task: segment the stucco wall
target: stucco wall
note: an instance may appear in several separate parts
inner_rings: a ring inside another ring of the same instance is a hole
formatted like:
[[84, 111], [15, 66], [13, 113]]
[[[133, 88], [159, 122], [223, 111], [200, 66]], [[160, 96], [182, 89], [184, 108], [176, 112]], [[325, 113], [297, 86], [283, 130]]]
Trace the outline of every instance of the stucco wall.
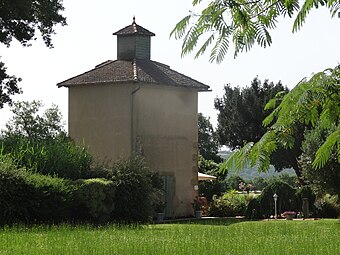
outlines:
[[148, 165], [152, 170], [157, 171], [163, 176], [167, 176], [171, 182], [168, 186], [173, 189], [171, 196], [171, 211], [168, 211], [168, 216], [187, 216], [192, 213], [192, 202], [195, 195], [194, 186], [197, 182], [197, 90], [177, 87], [141, 84], [140, 89], [138, 83], [125, 84], [97, 85], [89, 85], [69, 87], [69, 136], [80, 143], [84, 141], [92, 154], [100, 160], [109, 160], [113, 161], [123, 158], [128, 158], [133, 150], [141, 151], [145, 157]]
[[135, 135], [140, 141], [141, 147], [146, 158], [148, 165], [153, 169], [160, 172], [161, 175], [169, 176], [173, 176], [175, 187], [173, 197], [173, 216], [187, 216], [192, 212], [192, 208], [191, 204], [195, 195], [194, 186], [197, 182], [197, 90], [164, 86], [143, 86], [135, 95], [134, 101], [135, 111]]
[[116, 160], [120, 158], [129, 158], [131, 151], [131, 92], [135, 86], [131, 84], [127, 84], [119, 85], [115, 84], [113, 85], [90, 85], [69, 87], [69, 133], [70, 137], [80, 143], [85, 142], [89, 147], [91, 153], [100, 160]]

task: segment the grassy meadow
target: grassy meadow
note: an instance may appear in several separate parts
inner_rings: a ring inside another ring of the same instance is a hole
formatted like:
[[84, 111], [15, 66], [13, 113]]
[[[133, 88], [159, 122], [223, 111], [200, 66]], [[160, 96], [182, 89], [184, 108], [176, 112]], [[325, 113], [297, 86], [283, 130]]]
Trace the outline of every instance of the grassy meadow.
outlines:
[[25, 226], [7, 227], [0, 230], [0, 255], [10, 255], [23, 254], [27, 255], [64, 254], [113, 254], [126, 255], [136, 254], [140, 255], [149, 254], [201, 254], [224, 255], [229, 254], [234, 255], [241, 254], [262, 255], [267, 254], [274, 255], [287, 254], [292, 255], [301, 254], [311, 255], [315, 254], [330, 255], [340, 254], [340, 220], [334, 220], [301, 220], [287, 221], [283, 220], [273, 221], [245, 221], [233, 219], [214, 219], [210, 220], [188, 221], [174, 224], [163, 224], [132, 226], [126, 226], [110, 225], [97, 227], [86, 225], [73, 226], [69, 225], [23, 227]]

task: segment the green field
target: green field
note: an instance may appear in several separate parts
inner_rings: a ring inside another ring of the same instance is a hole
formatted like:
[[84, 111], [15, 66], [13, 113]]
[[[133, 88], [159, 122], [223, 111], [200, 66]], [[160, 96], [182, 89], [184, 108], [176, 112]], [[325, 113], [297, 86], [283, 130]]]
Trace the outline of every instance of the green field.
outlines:
[[0, 230], [0, 254], [5, 255], [26, 254], [24, 255], [37, 254], [41, 255], [50, 254], [120, 254], [136, 254], [140, 255], [147, 254], [209, 254], [213, 255], [222, 254], [230, 254], [234, 255], [241, 254], [261, 255], [268, 254], [272, 255], [287, 254], [291, 255], [300, 254], [310, 255], [315, 254], [329, 254], [333, 255], [340, 254], [340, 220], [334, 220], [301, 220], [287, 221], [283, 220], [273, 221], [246, 221], [227, 219], [216, 219], [212, 220], [189, 221], [175, 224], [162, 224], [139, 226], [123, 226], [111, 225], [96, 227], [83, 225], [74, 227], [69, 225], [25, 227], [8, 227]]

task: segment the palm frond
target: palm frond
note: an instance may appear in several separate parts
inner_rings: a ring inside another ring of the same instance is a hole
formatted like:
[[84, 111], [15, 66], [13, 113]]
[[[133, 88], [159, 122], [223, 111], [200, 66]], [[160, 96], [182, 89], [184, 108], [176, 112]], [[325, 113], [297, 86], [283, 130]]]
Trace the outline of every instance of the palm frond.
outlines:
[[312, 8], [316, 7], [316, 8], [320, 5], [324, 3], [323, 0], [305, 0], [305, 1], [300, 10], [294, 22], [293, 28], [293, 32], [296, 32], [301, 29], [302, 26], [307, 16], [311, 10]]
[[340, 7], [340, 1], [338, 0], [331, 0], [327, 2], [328, 7], [330, 8], [331, 16], [334, 17], [338, 12], [338, 16], [340, 12], [339, 13]]
[[225, 56], [229, 48], [229, 41], [228, 37], [224, 36], [225, 35], [220, 35], [215, 44], [215, 45], [212, 50], [211, 53], [209, 61], [212, 62], [216, 60], [217, 63], [221, 63]]
[[254, 143], [250, 142], [245, 145], [245, 146], [238, 150], [233, 151], [227, 159], [220, 166], [220, 170], [218, 170], [222, 173], [225, 173], [225, 171], [229, 171], [233, 169], [233, 170], [238, 171], [243, 169], [248, 166], [249, 166], [250, 162], [249, 154], [252, 147]]
[[190, 18], [191, 20], [191, 15], [188, 15], [186, 16], [176, 24], [175, 28], [171, 31], [170, 36], [171, 38], [174, 34], [176, 40], [182, 38], [186, 31], [189, 24]]
[[326, 164], [330, 157], [336, 144], [337, 146], [336, 150], [337, 148], [338, 160], [340, 164], [340, 128], [338, 128], [338, 129], [329, 135], [326, 140], [318, 150], [316, 153], [315, 158], [312, 164], [313, 168], [318, 169], [322, 168]]

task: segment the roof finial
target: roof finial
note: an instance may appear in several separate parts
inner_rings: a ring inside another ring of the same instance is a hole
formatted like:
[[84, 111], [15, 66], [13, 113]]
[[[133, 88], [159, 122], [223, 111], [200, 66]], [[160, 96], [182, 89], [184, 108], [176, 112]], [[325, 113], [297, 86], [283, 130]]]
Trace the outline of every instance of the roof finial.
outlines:
[[133, 24], [137, 23], [135, 21], [135, 14], [133, 17]]

